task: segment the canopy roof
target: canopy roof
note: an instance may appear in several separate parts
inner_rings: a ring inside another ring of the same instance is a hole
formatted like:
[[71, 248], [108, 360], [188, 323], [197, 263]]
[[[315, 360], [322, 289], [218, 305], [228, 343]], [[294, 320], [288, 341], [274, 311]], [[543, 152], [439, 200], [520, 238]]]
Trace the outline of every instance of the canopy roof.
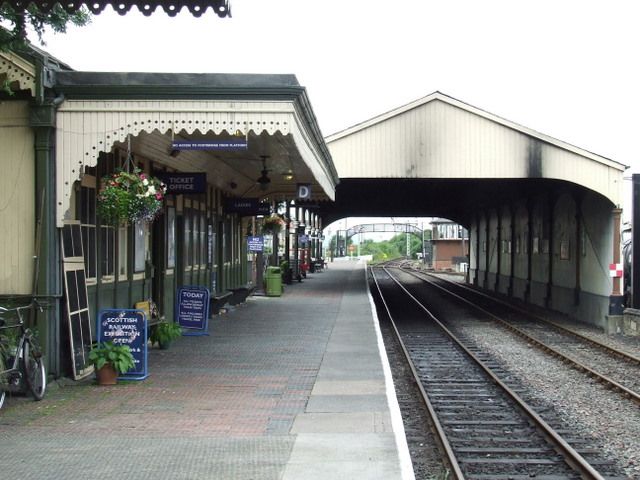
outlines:
[[[67, 2], [59, 2], [60, 6], [69, 13], [74, 13], [84, 6], [94, 14], [98, 14], [104, 10], [107, 5], [111, 5], [116, 12], [122, 15], [126, 14], [134, 5], [146, 16], [151, 15], [159, 6], [170, 16], [174, 16], [185, 6], [194, 16], [198, 17], [205, 13], [210, 6], [219, 17], [230, 16], [229, 0], [223, 0], [106, 0], [72, 0]], [[36, 5], [42, 12], [50, 12], [57, 2], [44, 0], [5, 0], [0, 3], [8, 5], [17, 10], [23, 10], [31, 4]]]

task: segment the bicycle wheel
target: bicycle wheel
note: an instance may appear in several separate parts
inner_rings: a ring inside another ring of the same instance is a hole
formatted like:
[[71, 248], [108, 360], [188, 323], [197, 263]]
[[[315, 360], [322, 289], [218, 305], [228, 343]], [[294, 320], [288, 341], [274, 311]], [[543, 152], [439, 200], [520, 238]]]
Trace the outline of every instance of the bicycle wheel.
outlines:
[[31, 341], [26, 341], [23, 348], [24, 360], [24, 370], [26, 381], [28, 388], [36, 400], [41, 400], [44, 396], [46, 388], [46, 376], [45, 367], [39, 349], [32, 344]]

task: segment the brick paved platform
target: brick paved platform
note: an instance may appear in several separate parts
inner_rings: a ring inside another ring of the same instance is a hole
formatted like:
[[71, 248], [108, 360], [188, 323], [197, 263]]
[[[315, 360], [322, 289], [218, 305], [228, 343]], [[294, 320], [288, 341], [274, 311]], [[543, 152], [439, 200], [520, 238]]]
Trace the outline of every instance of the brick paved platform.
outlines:
[[409, 479], [413, 477], [394, 395], [384, 376], [377, 334], [366, 289], [364, 267], [357, 262], [334, 262], [324, 272], [311, 275], [302, 283], [289, 286], [280, 298], [255, 297], [211, 321], [209, 337], [182, 337], [168, 350], [150, 349], [149, 378], [141, 382], [127, 382], [111, 387], [65, 382], [50, 391], [41, 403], [18, 397], [8, 398], [0, 416], [0, 468], [2, 478], [29, 479], [129, 478], [134, 479]]

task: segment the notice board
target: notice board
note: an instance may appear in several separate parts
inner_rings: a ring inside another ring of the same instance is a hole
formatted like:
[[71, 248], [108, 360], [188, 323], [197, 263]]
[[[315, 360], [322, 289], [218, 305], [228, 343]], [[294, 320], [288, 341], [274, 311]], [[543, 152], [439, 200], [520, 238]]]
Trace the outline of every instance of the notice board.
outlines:
[[176, 306], [176, 317], [180, 326], [184, 329], [183, 335], [208, 335], [209, 300], [210, 294], [208, 289], [200, 286], [183, 286], [178, 291]]
[[148, 355], [147, 342], [147, 321], [145, 313], [141, 310], [129, 309], [106, 309], [101, 311], [99, 315], [98, 336], [98, 342], [105, 342], [110, 341], [115, 344], [124, 345], [128, 345], [134, 358], [134, 368], [119, 376], [120, 379], [131, 380], [142, 380], [148, 377], [148, 364], [147, 359]]

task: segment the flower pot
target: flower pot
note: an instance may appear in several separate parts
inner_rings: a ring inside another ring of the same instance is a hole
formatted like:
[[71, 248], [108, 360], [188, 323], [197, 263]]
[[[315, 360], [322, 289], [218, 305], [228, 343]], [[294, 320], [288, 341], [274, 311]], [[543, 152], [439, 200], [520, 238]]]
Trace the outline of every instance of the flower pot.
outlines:
[[117, 384], [118, 373], [111, 364], [106, 364], [101, 368], [96, 371], [96, 375], [97, 381], [99, 385], [113, 385]]
[[170, 348], [171, 342], [170, 340], [167, 340], [163, 341], [158, 341], [159, 349], [164, 350], [166, 350]]

